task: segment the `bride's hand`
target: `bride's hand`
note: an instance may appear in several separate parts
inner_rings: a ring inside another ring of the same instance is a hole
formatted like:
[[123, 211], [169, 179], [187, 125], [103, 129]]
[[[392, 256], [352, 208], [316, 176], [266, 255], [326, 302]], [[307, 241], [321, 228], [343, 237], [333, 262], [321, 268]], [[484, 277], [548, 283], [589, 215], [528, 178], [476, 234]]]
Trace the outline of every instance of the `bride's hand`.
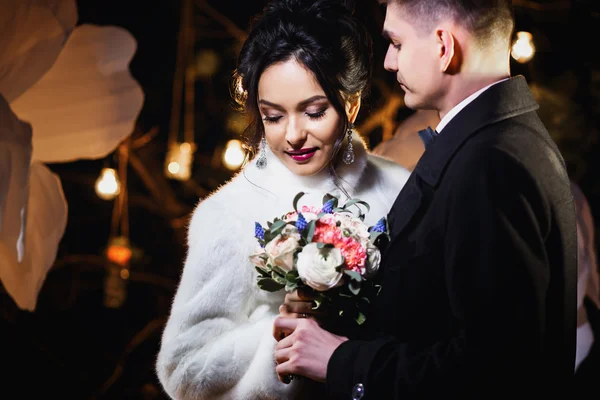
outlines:
[[[316, 304], [314, 300], [318, 297], [309, 291], [300, 289], [286, 294], [283, 304], [279, 308], [279, 317], [288, 318], [308, 318], [321, 317], [326, 314], [318, 310], [313, 309]], [[273, 334], [274, 338], [279, 341], [288, 335], [286, 334], [288, 333], [274, 327]]]
[[286, 294], [284, 302], [280, 308], [280, 315], [288, 317], [304, 318], [322, 316], [325, 314], [320, 310], [315, 310], [317, 296], [314, 292], [307, 290], [299, 289]]

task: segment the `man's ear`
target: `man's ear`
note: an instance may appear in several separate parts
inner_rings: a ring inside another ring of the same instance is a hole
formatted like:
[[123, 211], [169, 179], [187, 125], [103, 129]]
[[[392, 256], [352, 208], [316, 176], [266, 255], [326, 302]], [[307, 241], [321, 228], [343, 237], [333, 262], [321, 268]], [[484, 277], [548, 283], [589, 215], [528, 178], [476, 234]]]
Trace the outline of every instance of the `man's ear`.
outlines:
[[438, 43], [438, 54], [440, 61], [440, 70], [443, 72], [453, 73], [457, 69], [459, 62], [460, 55], [459, 57], [460, 50], [453, 34], [449, 30], [440, 28], [436, 32], [436, 36]]
[[346, 97], [345, 102], [346, 114], [350, 123], [354, 123], [358, 115], [360, 109], [361, 103], [361, 93], [359, 92], [350, 96]]

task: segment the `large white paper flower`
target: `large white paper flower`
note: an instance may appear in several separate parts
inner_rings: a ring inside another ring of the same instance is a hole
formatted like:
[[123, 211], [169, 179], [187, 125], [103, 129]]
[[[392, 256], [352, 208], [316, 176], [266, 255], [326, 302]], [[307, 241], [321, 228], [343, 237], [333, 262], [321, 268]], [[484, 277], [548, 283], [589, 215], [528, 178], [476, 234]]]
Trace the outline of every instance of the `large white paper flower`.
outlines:
[[119, 27], [107, 26], [81, 25], [75, 29], [51, 69], [32, 87], [10, 105], [19, 117], [33, 125], [33, 159], [45, 162], [68, 162], [80, 159], [93, 159], [102, 158], [109, 154], [131, 133], [143, 103], [144, 96], [139, 84], [133, 79], [129, 71], [129, 64], [136, 50], [136, 41], [129, 32]]
[[60, 181], [42, 162], [63, 162], [104, 157], [111, 152], [131, 133], [143, 103], [143, 91], [129, 73], [129, 64], [136, 50], [136, 41], [125, 29], [109, 26], [77, 25], [77, 8], [74, 0], [7, 0], [0, 3], [0, 280], [19, 308], [34, 311], [38, 294], [53, 263], [66, 226], [67, 206]]
[[338, 271], [338, 267], [342, 265], [344, 260], [340, 250], [334, 247], [327, 247], [319, 248], [318, 243], [308, 243], [298, 255], [297, 262], [297, 267], [298, 273], [303, 282], [312, 288], [318, 291], [326, 291], [338, 285], [343, 277], [343, 272]]

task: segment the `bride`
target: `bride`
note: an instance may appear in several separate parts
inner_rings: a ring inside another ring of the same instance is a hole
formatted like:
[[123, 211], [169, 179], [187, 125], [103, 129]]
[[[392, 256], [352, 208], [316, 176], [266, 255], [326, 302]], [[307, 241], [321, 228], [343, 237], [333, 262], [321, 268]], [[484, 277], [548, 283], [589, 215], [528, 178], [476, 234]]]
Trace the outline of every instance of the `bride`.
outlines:
[[406, 169], [388, 160], [369, 154], [365, 144], [353, 129], [370, 77], [371, 42], [365, 31], [353, 17], [351, 9], [339, 0], [275, 0], [268, 5], [253, 27], [239, 55], [237, 70], [237, 97], [253, 120], [246, 132], [249, 144], [256, 155], [239, 174], [198, 204], [189, 226], [187, 259], [163, 335], [156, 365], [158, 377], [165, 391], [174, 399], [270, 399], [319, 398], [319, 384], [308, 380], [294, 380], [289, 386], [279, 381], [275, 372], [273, 322], [284, 299], [284, 292], [264, 292], [256, 285], [256, 272], [248, 258], [255, 248], [254, 222], [264, 223], [288, 212], [298, 191], [308, 193], [302, 200], [305, 204], [320, 206], [323, 195], [329, 193], [340, 197], [341, 203], [355, 196], [369, 203], [371, 208], [365, 220], [370, 226], [386, 214], [410, 174]]

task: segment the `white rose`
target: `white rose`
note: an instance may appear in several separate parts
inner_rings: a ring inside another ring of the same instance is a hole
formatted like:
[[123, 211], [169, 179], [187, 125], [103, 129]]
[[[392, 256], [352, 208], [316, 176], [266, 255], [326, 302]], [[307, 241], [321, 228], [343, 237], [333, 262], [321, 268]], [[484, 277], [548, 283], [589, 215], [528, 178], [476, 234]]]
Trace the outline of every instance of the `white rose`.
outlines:
[[266, 269], [266, 262], [268, 258], [264, 248], [263, 248], [259, 246], [255, 249], [254, 253], [249, 258], [252, 264], [259, 267], [263, 269]]
[[343, 264], [343, 257], [339, 248], [327, 247], [319, 249], [317, 243], [308, 243], [298, 255], [297, 264], [298, 273], [301, 279], [309, 286], [318, 291], [325, 291], [338, 285], [343, 277], [343, 273], [338, 271], [338, 267]]
[[367, 251], [367, 261], [365, 277], [369, 277], [373, 275], [377, 272], [380, 265], [381, 259], [381, 254], [379, 249], [368, 241], [366, 249]]
[[268, 255], [270, 264], [279, 267], [287, 272], [293, 270], [294, 266], [294, 253], [298, 248], [301, 237], [296, 228], [290, 225], [286, 225], [280, 234], [278, 235], [265, 246], [265, 250]]
[[344, 231], [348, 231], [350, 235], [357, 239], [361, 241], [365, 241], [369, 239], [370, 235], [368, 228], [363, 221], [349, 214], [345, 213], [336, 213], [335, 216], [336, 221], [340, 223], [340, 228]]

